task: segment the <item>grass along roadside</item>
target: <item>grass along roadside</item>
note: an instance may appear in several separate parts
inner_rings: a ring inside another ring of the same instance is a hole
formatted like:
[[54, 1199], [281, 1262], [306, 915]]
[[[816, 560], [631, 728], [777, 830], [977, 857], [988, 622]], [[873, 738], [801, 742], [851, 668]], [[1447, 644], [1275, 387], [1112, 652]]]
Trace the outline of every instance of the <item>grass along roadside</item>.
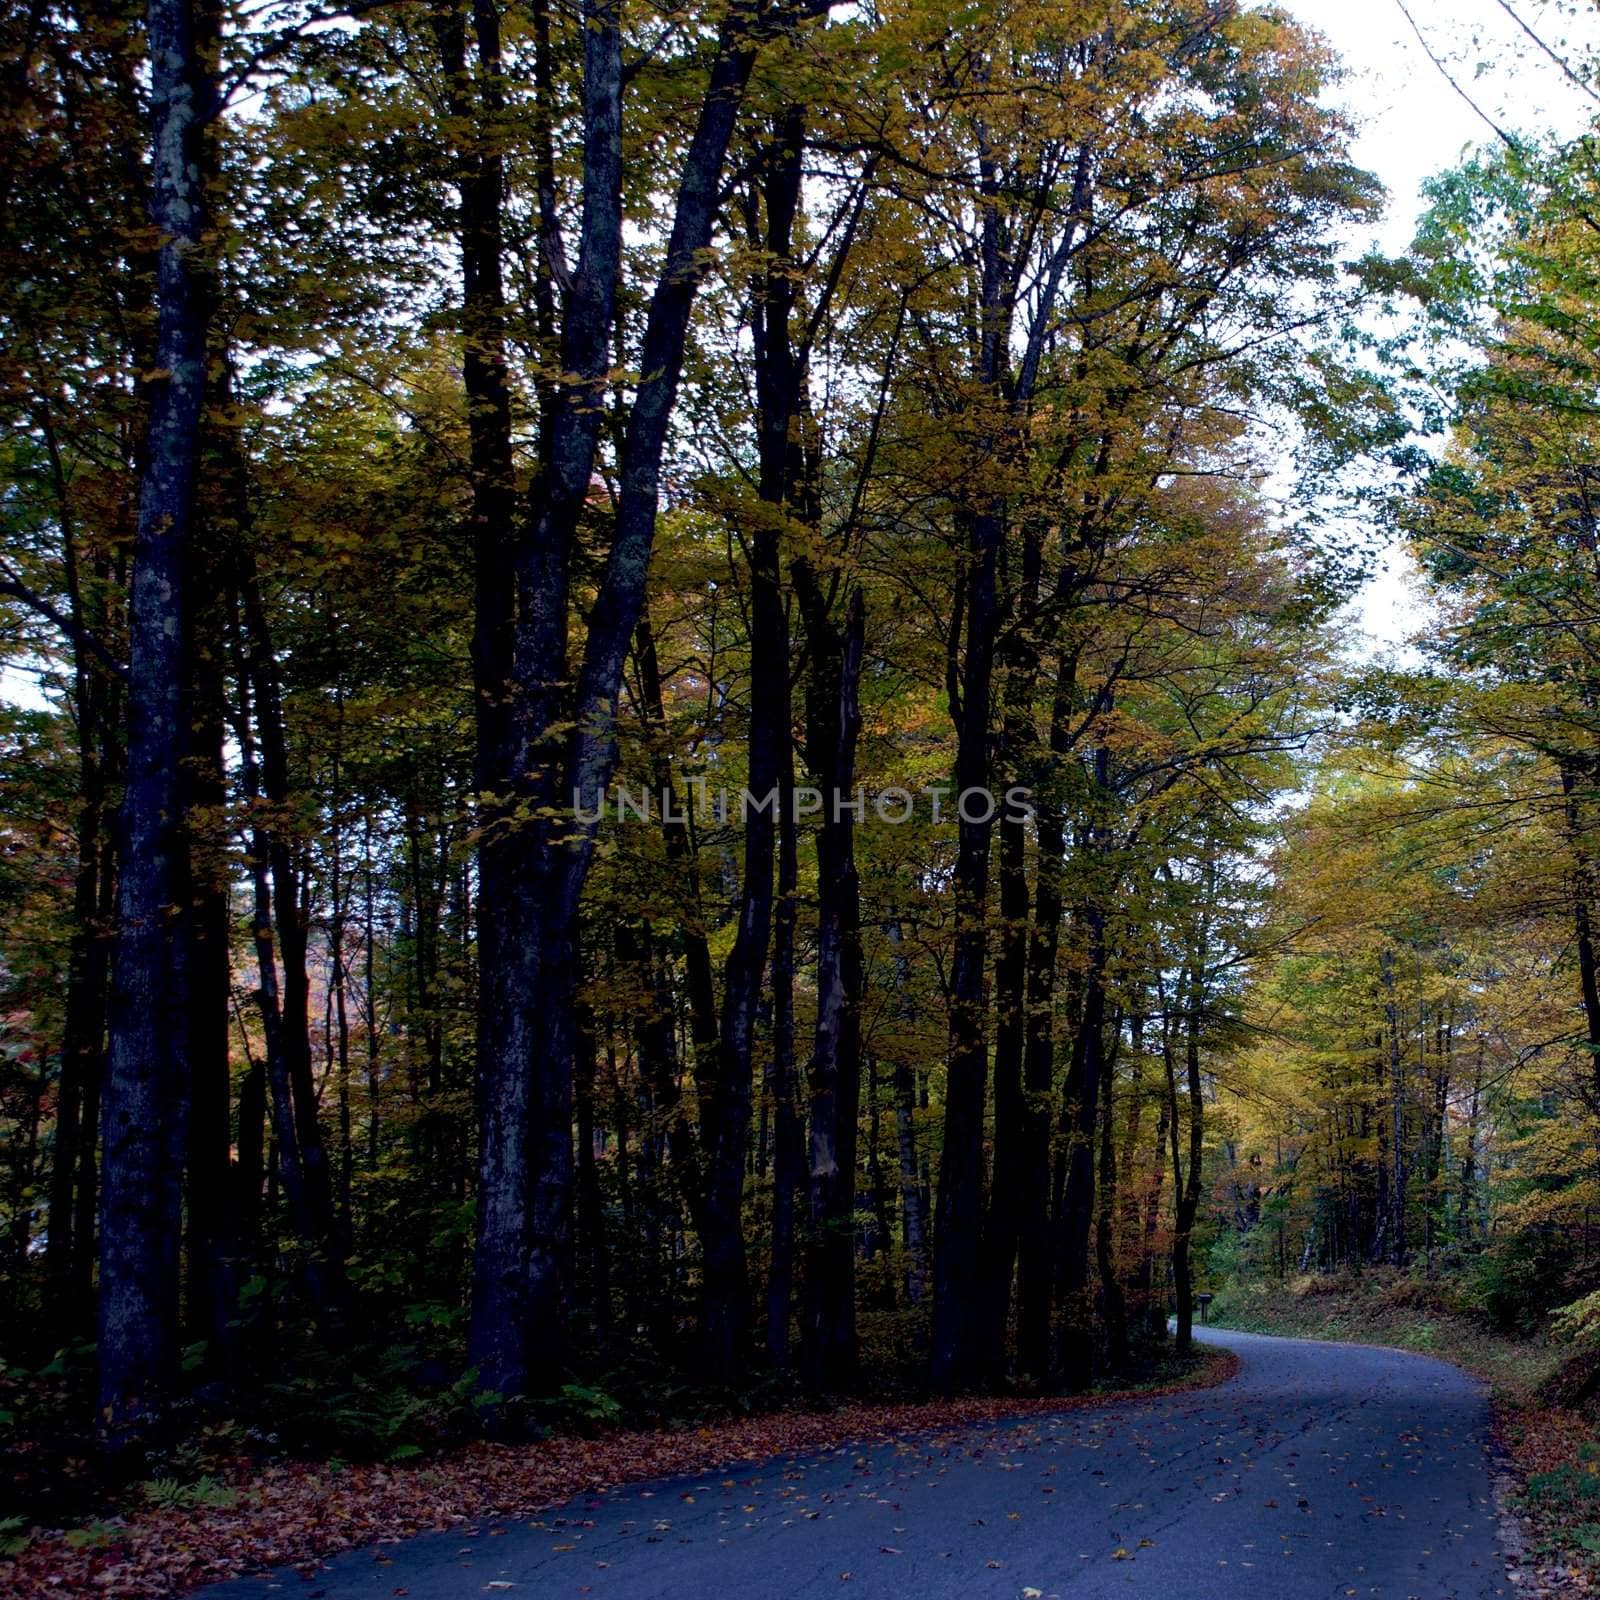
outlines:
[[715, 1474], [777, 1457], [946, 1433], [969, 1426], [1214, 1386], [1235, 1374], [1240, 1363], [1230, 1352], [1202, 1348], [1193, 1364], [1167, 1366], [1143, 1385], [1070, 1397], [987, 1397], [900, 1404], [848, 1404], [831, 1411], [781, 1411], [699, 1428], [619, 1431], [591, 1438], [560, 1436], [527, 1445], [474, 1444], [414, 1465], [345, 1465], [299, 1461], [261, 1464], [243, 1461], [202, 1485], [161, 1485], [140, 1509], [81, 1528], [12, 1531], [19, 1549], [0, 1557], [0, 1595], [61, 1600], [150, 1600], [277, 1564], [309, 1565], [340, 1551], [483, 1521], [532, 1515], [573, 1498], [648, 1479]]
[[1209, 1311], [1212, 1324], [1251, 1332], [1396, 1347], [1444, 1358], [1485, 1379], [1491, 1387], [1495, 1427], [1516, 1481], [1507, 1506], [1521, 1526], [1525, 1556], [1512, 1575], [1523, 1595], [1600, 1594], [1600, 1419], [1592, 1398], [1582, 1407], [1559, 1402], [1572, 1388], [1573, 1346], [1497, 1333], [1458, 1303], [1448, 1279], [1427, 1280], [1385, 1269], [1348, 1277], [1303, 1276], [1286, 1282], [1238, 1285], [1218, 1294]]

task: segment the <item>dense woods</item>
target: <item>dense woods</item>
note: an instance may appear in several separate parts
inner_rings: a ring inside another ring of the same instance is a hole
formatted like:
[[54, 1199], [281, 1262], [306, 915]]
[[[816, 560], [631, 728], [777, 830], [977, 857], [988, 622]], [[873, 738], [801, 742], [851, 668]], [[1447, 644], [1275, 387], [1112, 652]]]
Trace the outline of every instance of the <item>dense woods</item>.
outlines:
[[[301, 1450], [400, 1458], [441, 1441], [868, 1390], [1069, 1393], [1190, 1349], [1196, 1293], [1240, 1281], [1386, 1265], [1452, 1275], [1503, 1325], [1600, 1331], [1600, 553], [1596, 182], [1590, 147], [1503, 141], [1439, 180], [1408, 257], [1351, 257], [1383, 194], [1351, 158], [1332, 54], [1283, 11], [1225, 1], [639, 5], [603, 0], [366, 0], [353, 4], [36, 0], [6, 5], [0, 158], [0, 607], [8, 669], [0, 726], [0, 1295], [0, 1415], [32, 1495], [77, 1457], [145, 1451], [222, 1417]], [[1437, 620], [1410, 659], [1381, 666], [1345, 648], [1350, 598], [1386, 541], [1410, 549]]]

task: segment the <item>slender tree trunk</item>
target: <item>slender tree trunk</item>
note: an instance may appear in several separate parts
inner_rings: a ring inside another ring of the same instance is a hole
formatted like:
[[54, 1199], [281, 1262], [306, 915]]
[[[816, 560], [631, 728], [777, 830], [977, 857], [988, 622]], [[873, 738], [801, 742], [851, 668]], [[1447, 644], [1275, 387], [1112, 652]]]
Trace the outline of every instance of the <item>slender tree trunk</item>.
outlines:
[[611, 1328], [611, 1274], [604, 1205], [597, 1158], [596, 1095], [596, 1046], [593, 1017], [585, 1006], [580, 1011], [580, 1039], [576, 1093], [578, 1181], [578, 1224], [588, 1292], [588, 1307], [596, 1333], [603, 1338]]
[[[114, 857], [105, 826], [108, 782], [115, 777], [115, 715], [120, 697], [107, 676], [81, 647], [74, 654], [76, 726], [79, 756], [77, 862], [74, 877], [72, 934], [63, 1024], [62, 1056], [51, 1173], [46, 1264], [63, 1328], [81, 1333], [93, 1326], [93, 1199], [96, 1158], [98, 1093], [104, 1063], [109, 945], [104, 903], [114, 881]], [[64, 476], [52, 443], [58, 481], [69, 604], [75, 628], [104, 634], [97, 615], [92, 625], [80, 580], [75, 534], [66, 506]]]
[[1106, 1063], [1101, 1082], [1099, 1170], [1095, 1244], [1108, 1363], [1113, 1371], [1126, 1370], [1130, 1356], [1127, 1306], [1118, 1274], [1115, 1228], [1117, 1205], [1117, 1170], [1114, 1131], [1114, 1057]]
[[1463, 1241], [1472, 1238], [1477, 1210], [1478, 1164], [1483, 1073], [1483, 1044], [1481, 1038], [1474, 1060], [1470, 1106], [1461, 1163], [1459, 1170], [1455, 1230], [1456, 1237]]
[[856, 1360], [854, 1224], [860, 1077], [860, 1012], [862, 979], [859, 928], [859, 884], [854, 858], [853, 767], [860, 728], [859, 687], [864, 639], [864, 604], [859, 590], [852, 590], [841, 629], [828, 621], [813, 577], [800, 581], [812, 667], [808, 688], [807, 753], [824, 796], [818, 843], [817, 1011], [811, 1060], [810, 1225], [806, 1254], [805, 1365], [808, 1384], [819, 1392], [841, 1387], [853, 1378]]
[[187, 948], [190, 878], [182, 773], [187, 750], [193, 536], [212, 294], [203, 254], [208, 223], [205, 143], [215, 104], [214, 81], [203, 43], [213, 31], [209, 0], [148, 0], [153, 225], [157, 237], [157, 370], [147, 381], [149, 415], [129, 601], [128, 752], [121, 821], [117, 948], [111, 990], [104, 1108], [97, 1355], [100, 1415], [112, 1443], [140, 1432], [168, 1393], [176, 1371], [182, 1183], [190, 1092]]
[[996, 1023], [994, 1053], [994, 1163], [983, 1251], [986, 1284], [983, 1294], [989, 1321], [985, 1331], [985, 1368], [992, 1379], [1003, 1378], [1006, 1367], [1006, 1339], [1022, 1222], [1021, 1212], [1027, 1190], [1023, 1066], [1026, 1037], [1026, 988], [1029, 947], [1029, 902], [1024, 863], [1024, 831], [1022, 819], [1009, 808], [999, 821], [999, 950], [995, 965]]
[[983, 1360], [982, 1233], [984, 1186], [984, 1122], [987, 1055], [984, 1001], [988, 942], [986, 908], [992, 827], [986, 795], [990, 784], [989, 727], [994, 636], [998, 613], [996, 562], [1003, 529], [999, 513], [987, 510], [972, 518], [968, 591], [966, 598], [967, 639], [957, 722], [956, 788], [959, 796], [973, 796], [959, 820], [954, 884], [956, 927], [950, 982], [950, 1037], [944, 1132], [937, 1196], [931, 1374], [935, 1386], [948, 1392], [970, 1386], [979, 1376]]
[[778, 520], [799, 487], [793, 440], [801, 411], [798, 368], [788, 328], [796, 287], [791, 253], [794, 221], [800, 198], [803, 118], [798, 106], [783, 114], [766, 162], [764, 192], [766, 269], [755, 295], [752, 319], [754, 329], [760, 499], [769, 510], [750, 539], [750, 719], [748, 741], [748, 789], [755, 802], [744, 814], [744, 863], [737, 929], [725, 969], [717, 1072], [707, 1139], [702, 1353], [711, 1371], [722, 1374], [739, 1369], [749, 1317], [749, 1292], [741, 1202], [751, 1111], [756, 1016], [772, 921], [774, 850], [790, 729], [788, 628], [781, 584]]
[[1385, 1036], [1389, 1081], [1391, 1189], [1388, 1198], [1388, 1247], [1390, 1258], [1396, 1266], [1404, 1265], [1407, 1258], [1406, 1243], [1408, 1161], [1406, 1143], [1406, 1097], [1400, 1031], [1399, 1006], [1396, 993], [1393, 951], [1385, 947], [1380, 958], [1380, 974], [1385, 996]]
[[225, 765], [228, 599], [236, 553], [249, 523], [249, 482], [229, 352], [214, 341], [209, 364], [208, 401], [195, 547], [196, 594], [190, 687], [191, 743], [185, 774], [188, 795], [193, 903], [188, 964], [192, 1090], [186, 1198], [188, 1244], [186, 1284], [189, 1339], [208, 1345], [208, 1366], [231, 1384], [237, 1381], [239, 1251], [243, 1238], [231, 1160], [232, 864], [225, 829], [227, 792]]
[[[928, 1267], [924, 1194], [916, 1140], [916, 1077], [907, 1040], [898, 1044], [892, 1074], [899, 1176], [899, 1199], [902, 1227], [902, 1241], [906, 1256], [905, 1291], [908, 1303], [920, 1306], [926, 1293]], [[885, 929], [891, 948], [897, 994], [897, 1006], [902, 1022], [910, 1021], [913, 1006], [909, 994], [909, 966], [902, 949], [903, 934], [899, 922], [891, 919]]]
[[1095, 1211], [1096, 1134], [1106, 1053], [1106, 945], [1104, 915], [1098, 906], [1090, 905], [1083, 912], [1088, 940], [1088, 969], [1085, 976], [1082, 1009], [1071, 1062], [1064, 1085], [1061, 1117], [1065, 1167], [1059, 1223], [1060, 1285], [1058, 1364], [1063, 1383], [1071, 1390], [1086, 1387], [1093, 1375], [1093, 1309], [1090, 1282], [1090, 1253]]
[[[1145, 1194], [1138, 1295], [1144, 1310], [1146, 1330], [1150, 1336], [1162, 1341], [1166, 1333], [1167, 1319], [1164, 1293], [1157, 1293], [1153, 1282], [1157, 1240], [1167, 1159], [1167, 1145], [1174, 1101], [1169, 1083], [1162, 1089], [1148, 1185]], [[1170, 1056], [1169, 1021], [1163, 1018], [1163, 1057]]]
[[1572, 912], [1582, 1001], [1585, 1019], [1587, 1048], [1591, 1058], [1589, 1068], [1591, 1100], [1596, 1113], [1600, 1115], [1600, 962], [1597, 958], [1593, 919], [1595, 875], [1583, 814], [1584, 784], [1586, 778], [1592, 790], [1592, 772], [1573, 758], [1565, 758], [1559, 763], [1568, 836], [1574, 859], [1572, 898]]
[[307, 917], [287, 821], [291, 808], [290, 776], [281, 698], [264, 605], [249, 553], [240, 553], [243, 634], [239, 658], [241, 697], [239, 732], [247, 798], [252, 810], [252, 871], [255, 888], [255, 939], [260, 986], [258, 997], [267, 1036], [267, 1072], [278, 1172], [304, 1252], [302, 1266], [307, 1295], [329, 1341], [339, 1345], [349, 1336], [350, 1304], [334, 1210], [330, 1168], [320, 1126], [311, 1061]]
[[794, 996], [798, 877], [798, 830], [794, 813], [793, 746], [786, 745], [780, 797], [777, 900], [772, 963], [773, 1007], [772, 1073], [774, 1120], [772, 1249], [767, 1296], [766, 1348], [769, 1360], [781, 1371], [790, 1365], [790, 1328], [793, 1302], [797, 1203], [807, 1175], [805, 1136], [796, 1066]]
[[[190, 1339], [209, 1344], [209, 1365], [232, 1365], [227, 1353], [237, 1320], [236, 1219], [232, 1212], [231, 1133], [231, 1027], [230, 872], [221, 823], [225, 807], [223, 682], [222, 560], [213, 547], [198, 571], [206, 596], [198, 601], [194, 676], [189, 696], [193, 717], [190, 756], [185, 768], [189, 816], [205, 821], [191, 826], [192, 908], [186, 957], [190, 1015], [191, 1106], [186, 1181], [187, 1266], [185, 1286]], [[209, 543], [217, 530], [207, 529]]]
[[1204, 950], [1195, 953], [1186, 976], [1185, 1055], [1189, 1110], [1187, 1170], [1179, 1160], [1177, 1092], [1173, 1055], [1169, 1044], [1166, 1057], [1170, 1130], [1176, 1198], [1172, 1258], [1177, 1324], [1175, 1350], [1181, 1358], [1192, 1351], [1193, 1302], [1191, 1241], [1201, 1193], [1204, 1122], [1200, 1045], [1201, 1007], [1204, 997]]
[[[1051, 1368], [1050, 1329], [1054, 1287], [1051, 1227], [1051, 1105], [1055, 1071], [1054, 1021], [1058, 948], [1063, 908], [1062, 883], [1066, 835], [1061, 805], [1054, 796], [1041, 796], [1037, 819], [1037, 866], [1033, 922], [1029, 946], [1024, 1074], [1025, 1098], [1021, 1168], [1024, 1182], [1018, 1256], [1017, 1366], [1023, 1372], [1041, 1380]], [[1066, 752], [1075, 667], [1070, 656], [1062, 659], [1052, 711], [1051, 752], [1059, 762]]]

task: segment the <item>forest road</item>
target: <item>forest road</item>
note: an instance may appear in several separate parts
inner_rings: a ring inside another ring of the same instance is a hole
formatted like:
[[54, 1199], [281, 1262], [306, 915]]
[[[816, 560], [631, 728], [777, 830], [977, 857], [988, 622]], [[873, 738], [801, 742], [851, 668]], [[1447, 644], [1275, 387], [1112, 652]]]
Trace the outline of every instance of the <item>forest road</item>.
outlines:
[[311, 1580], [284, 1571], [200, 1591], [216, 1600], [459, 1600], [480, 1595], [646, 1600], [782, 1600], [792, 1597], [1014, 1597], [1309, 1600], [1483, 1600], [1512, 1593], [1500, 1554], [1486, 1390], [1458, 1368], [1418, 1354], [1206, 1329], [1202, 1337], [1242, 1356], [1240, 1375], [1217, 1388], [788, 1459], [586, 1496], [532, 1522], [481, 1522], [474, 1533], [453, 1532], [335, 1557]]

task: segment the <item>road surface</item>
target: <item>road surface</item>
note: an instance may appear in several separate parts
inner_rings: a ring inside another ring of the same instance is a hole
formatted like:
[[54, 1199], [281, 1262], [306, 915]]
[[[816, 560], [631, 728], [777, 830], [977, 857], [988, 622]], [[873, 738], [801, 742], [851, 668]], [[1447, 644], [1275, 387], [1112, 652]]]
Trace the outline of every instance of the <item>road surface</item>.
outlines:
[[1242, 1356], [1241, 1374], [1220, 1388], [963, 1430], [951, 1438], [852, 1448], [590, 1495], [529, 1523], [484, 1522], [474, 1531], [433, 1535], [332, 1558], [312, 1580], [286, 1571], [205, 1589], [206, 1600], [462, 1600], [483, 1595], [561, 1600], [781, 1600], [828, 1595], [838, 1600], [969, 1600], [984, 1597], [1318, 1600], [1487, 1600], [1512, 1593], [1499, 1552], [1486, 1396], [1480, 1383], [1448, 1364], [1418, 1354], [1209, 1330], [1203, 1337]]

